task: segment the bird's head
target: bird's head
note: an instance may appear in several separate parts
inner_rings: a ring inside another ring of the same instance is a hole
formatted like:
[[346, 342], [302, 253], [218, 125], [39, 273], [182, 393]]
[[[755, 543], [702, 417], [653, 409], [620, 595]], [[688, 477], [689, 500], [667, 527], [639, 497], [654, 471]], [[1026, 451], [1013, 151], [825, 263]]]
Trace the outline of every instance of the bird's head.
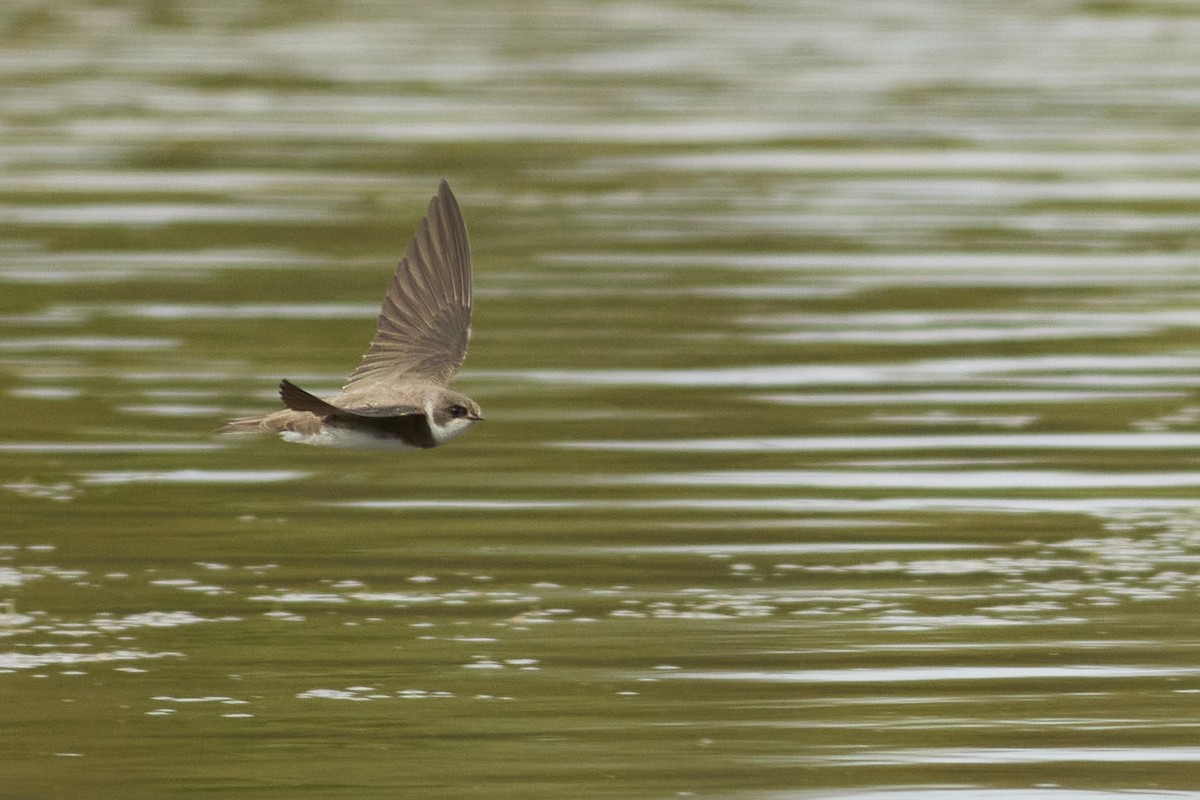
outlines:
[[479, 404], [462, 394], [445, 389], [434, 401], [429, 412], [430, 427], [439, 444], [443, 443], [460, 435], [473, 425], [484, 418]]

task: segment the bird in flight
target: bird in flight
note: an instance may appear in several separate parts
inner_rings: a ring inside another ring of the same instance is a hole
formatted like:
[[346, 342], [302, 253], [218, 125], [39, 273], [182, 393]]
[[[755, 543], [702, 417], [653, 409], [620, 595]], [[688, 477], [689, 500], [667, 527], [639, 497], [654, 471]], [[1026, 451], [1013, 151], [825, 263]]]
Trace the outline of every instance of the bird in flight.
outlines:
[[447, 386], [465, 358], [469, 339], [472, 302], [470, 251], [465, 227], [457, 201], [443, 179], [394, 274], [379, 313], [376, 333], [364, 358], [337, 396], [324, 400], [283, 379], [279, 394], [286, 408], [267, 415], [230, 420], [218, 432], [240, 434], [273, 432], [289, 442], [357, 449], [404, 449], [436, 447], [458, 437], [483, 417], [479, 404]]

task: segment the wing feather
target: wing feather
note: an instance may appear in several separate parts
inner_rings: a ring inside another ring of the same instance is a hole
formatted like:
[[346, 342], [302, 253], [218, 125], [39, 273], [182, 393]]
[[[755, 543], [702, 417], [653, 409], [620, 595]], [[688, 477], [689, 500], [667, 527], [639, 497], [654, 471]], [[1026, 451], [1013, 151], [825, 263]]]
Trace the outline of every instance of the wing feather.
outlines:
[[470, 250], [465, 225], [458, 205], [447, 183], [443, 179], [391, 280], [378, 317], [377, 330], [369, 350], [342, 390], [366, 388], [365, 384], [417, 380], [445, 385], [461, 366], [468, 347], [472, 303]]

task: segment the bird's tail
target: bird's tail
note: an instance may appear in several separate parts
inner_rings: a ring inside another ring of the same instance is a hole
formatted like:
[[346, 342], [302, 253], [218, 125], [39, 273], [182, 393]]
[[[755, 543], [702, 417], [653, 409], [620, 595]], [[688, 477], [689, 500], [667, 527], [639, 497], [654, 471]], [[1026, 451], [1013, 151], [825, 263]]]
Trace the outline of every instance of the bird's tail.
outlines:
[[260, 416], [254, 417], [247, 417], [230, 420], [215, 431], [221, 434], [249, 434], [262, 433], [265, 429], [263, 426], [264, 417]]

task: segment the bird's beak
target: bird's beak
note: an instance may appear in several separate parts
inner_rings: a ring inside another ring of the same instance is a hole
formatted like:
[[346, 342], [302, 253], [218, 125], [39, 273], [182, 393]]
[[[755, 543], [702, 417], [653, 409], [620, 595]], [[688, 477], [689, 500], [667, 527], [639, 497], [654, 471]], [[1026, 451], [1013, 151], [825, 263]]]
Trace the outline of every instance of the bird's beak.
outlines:
[[469, 415], [467, 418], [472, 421], [481, 421], [485, 419], [481, 413], [480, 415]]

